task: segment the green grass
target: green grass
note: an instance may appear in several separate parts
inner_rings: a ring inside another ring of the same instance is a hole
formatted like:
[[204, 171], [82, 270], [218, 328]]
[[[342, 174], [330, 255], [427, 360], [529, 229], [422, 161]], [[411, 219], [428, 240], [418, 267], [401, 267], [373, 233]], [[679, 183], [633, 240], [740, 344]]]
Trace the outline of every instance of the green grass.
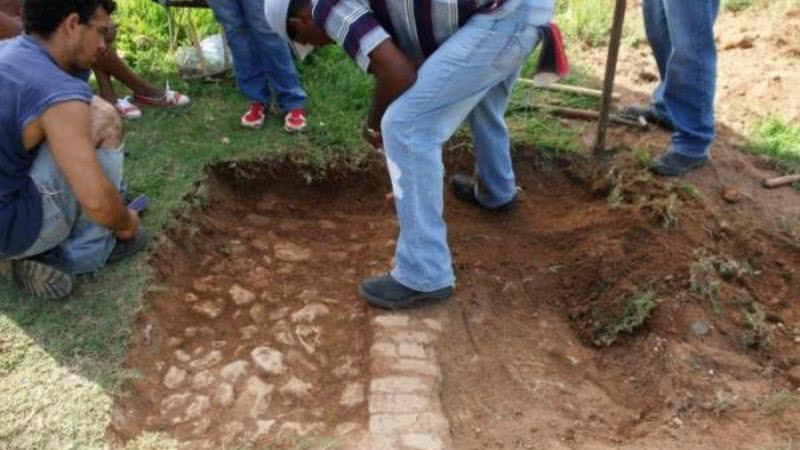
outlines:
[[649, 289], [640, 291], [625, 300], [623, 309], [619, 316], [609, 321], [594, 333], [594, 341], [596, 345], [603, 346], [608, 346], [614, 343], [622, 333], [631, 333], [645, 323], [658, 305], [655, 292]]
[[753, 0], [722, 0], [721, 5], [725, 10], [733, 12], [737, 12], [748, 8], [753, 5]]
[[789, 168], [796, 170], [800, 169], [800, 126], [788, 122], [777, 118], [770, 118], [763, 121], [756, 127], [753, 138], [751, 138], [750, 149], [757, 154], [765, 155], [783, 164]]
[[577, 40], [586, 45], [593, 47], [605, 44], [608, 40], [612, 21], [614, 5], [613, 0], [572, 0], [564, 2], [558, 2], [557, 7], [556, 21], [561, 28], [568, 40]]

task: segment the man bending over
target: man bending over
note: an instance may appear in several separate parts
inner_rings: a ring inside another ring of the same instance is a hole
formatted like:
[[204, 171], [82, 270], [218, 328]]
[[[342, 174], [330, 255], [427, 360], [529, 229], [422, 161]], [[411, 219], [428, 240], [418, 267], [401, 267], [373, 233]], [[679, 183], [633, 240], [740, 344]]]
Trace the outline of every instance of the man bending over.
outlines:
[[86, 72], [106, 48], [104, 39], [115, 4], [112, 0], [25, 0], [23, 22], [26, 33], [0, 46], [0, 146], [0, 258], [11, 260], [14, 279], [30, 294], [46, 298], [62, 298], [71, 292], [75, 276], [96, 271], [108, 263], [127, 257], [142, 248], [146, 240], [136, 212], [126, 208], [121, 192], [123, 159], [121, 122], [113, 106], [93, 96], [87, 83], [73, 75]]
[[364, 135], [373, 145], [385, 148], [400, 228], [395, 255], [396, 265], [390, 273], [363, 281], [358, 291], [372, 305], [387, 308], [411, 307], [426, 301], [444, 299], [451, 295], [455, 280], [443, 216], [443, 179], [442, 146], [465, 120], [470, 125], [475, 143], [476, 179], [465, 175], [455, 176], [451, 182], [456, 197], [487, 210], [507, 210], [513, 205], [517, 191], [510, 153], [510, 143], [504, 115], [512, 88], [522, 66], [541, 37], [540, 27], [549, 23], [553, 13], [553, 0], [437, 0], [415, 1], [365, 0], [269, 0], [265, 7], [271, 29], [299, 44], [319, 46], [337, 41], [361, 68], [374, 76], [377, 81]]

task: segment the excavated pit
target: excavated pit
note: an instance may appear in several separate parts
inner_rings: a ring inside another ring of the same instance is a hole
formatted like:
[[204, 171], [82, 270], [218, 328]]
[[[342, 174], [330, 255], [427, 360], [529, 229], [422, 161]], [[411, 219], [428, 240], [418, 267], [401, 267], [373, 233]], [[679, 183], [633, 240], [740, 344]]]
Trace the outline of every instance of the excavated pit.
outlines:
[[[521, 191], [517, 208], [509, 214], [489, 214], [446, 195], [446, 216], [458, 279], [457, 294], [448, 302], [400, 315], [444, 325], [439, 339], [425, 344], [423, 351], [441, 373], [441, 388], [435, 391], [448, 422], [446, 438], [430, 449], [603, 448], [753, 448], [726, 445], [732, 435], [746, 442], [797, 438], [798, 410], [786, 407], [777, 415], [764, 415], [759, 402], [779, 389], [792, 390], [789, 373], [800, 361], [800, 311], [794, 303], [800, 294], [800, 250], [785, 237], [745, 216], [721, 217], [701, 196], [682, 185], [651, 179], [630, 157], [616, 157], [613, 171], [598, 173], [588, 160], [543, 160], [535, 150], [522, 149], [514, 157]], [[370, 421], [370, 383], [376, 376], [374, 315], [355, 294], [359, 280], [390, 268], [397, 229], [394, 214], [383, 198], [390, 187], [383, 167], [377, 164], [358, 171], [334, 173], [310, 183], [307, 169], [290, 163], [219, 163], [209, 169], [209, 179], [186, 199], [192, 204], [165, 237], [153, 262], [158, 271], [131, 341], [127, 365], [139, 374], [116, 400], [110, 433], [116, 442], [126, 442], [145, 431], [166, 433], [190, 448], [369, 448], [377, 424]], [[470, 168], [471, 154], [453, 151], [446, 156], [449, 173]], [[394, 448], [424, 448], [401, 441]]]

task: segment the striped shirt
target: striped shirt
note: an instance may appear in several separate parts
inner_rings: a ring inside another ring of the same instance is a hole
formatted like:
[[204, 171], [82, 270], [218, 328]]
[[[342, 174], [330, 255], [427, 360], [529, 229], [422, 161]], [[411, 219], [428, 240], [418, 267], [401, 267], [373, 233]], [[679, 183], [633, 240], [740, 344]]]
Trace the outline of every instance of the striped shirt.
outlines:
[[502, 5], [506, 0], [312, 0], [312, 11], [315, 22], [326, 30], [327, 34], [340, 45], [365, 72], [369, 65], [369, 53], [385, 40], [391, 38], [406, 55], [415, 60], [421, 61], [428, 57], [447, 39], [452, 35], [474, 14], [493, 11]]

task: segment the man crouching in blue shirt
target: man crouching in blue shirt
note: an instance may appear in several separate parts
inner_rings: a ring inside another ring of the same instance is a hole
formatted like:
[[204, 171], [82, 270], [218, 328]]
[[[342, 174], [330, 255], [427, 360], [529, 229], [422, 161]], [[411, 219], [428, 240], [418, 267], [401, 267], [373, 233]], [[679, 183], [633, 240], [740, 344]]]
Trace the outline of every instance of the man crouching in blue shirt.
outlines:
[[113, 0], [27, 0], [24, 5], [23, 21], [26, 34], [5, 43], [0, 49], [0, 146], [0, 258], [11, 260], [13, 277], [28, 294], [51, 299], [62, 298], [71, 292], [75, 276], [96, 271], [106, 264], [120, 260], [143, 248], [146, 239], [136, 212], [127, 208], [123, 201], [123, 159], [121, 121], [113, 106], [93, 96], [89, 85], [78, 77], [90, 68], [98, 55], [106, 50], [105, 36], [115, 4]]

